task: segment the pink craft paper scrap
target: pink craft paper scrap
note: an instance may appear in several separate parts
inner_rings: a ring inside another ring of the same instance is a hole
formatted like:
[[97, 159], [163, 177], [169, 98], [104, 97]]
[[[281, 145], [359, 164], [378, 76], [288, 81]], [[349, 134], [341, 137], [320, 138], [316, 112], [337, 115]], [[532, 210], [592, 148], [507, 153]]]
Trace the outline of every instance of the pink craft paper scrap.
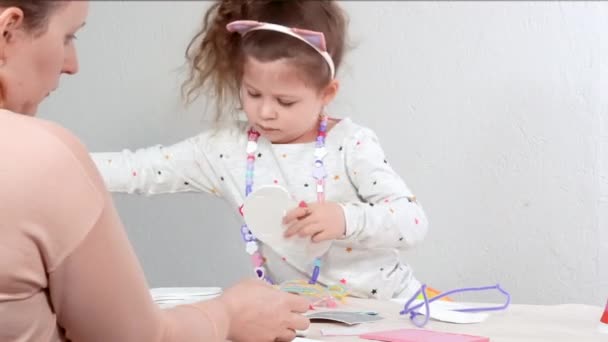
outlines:
[[486, 337], [449, 333], [440, 332], [420, 329], [402, 329], [397, 330], [367, 333], [359, 336], [360, 338], [377, 341], [388, 342], [488, 342], [491, 340]]

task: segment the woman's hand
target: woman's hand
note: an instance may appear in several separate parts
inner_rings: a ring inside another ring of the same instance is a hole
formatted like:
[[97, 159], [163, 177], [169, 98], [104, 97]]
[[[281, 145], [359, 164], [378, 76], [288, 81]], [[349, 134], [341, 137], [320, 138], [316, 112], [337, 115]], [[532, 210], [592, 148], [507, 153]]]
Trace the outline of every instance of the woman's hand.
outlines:
[[230, 317], [229, 340], [236, 342], [275, 342], [292, 341], [296, 336], [295, 330], [306, 330], [310, 324], [310, 320], [301, 314], [309, 309], [310, 302], [302, 297], [275, 289], [263, 281], [256, 279], [250, 279], [242, 282], [226, 290], [220, 299], [226, 306]]

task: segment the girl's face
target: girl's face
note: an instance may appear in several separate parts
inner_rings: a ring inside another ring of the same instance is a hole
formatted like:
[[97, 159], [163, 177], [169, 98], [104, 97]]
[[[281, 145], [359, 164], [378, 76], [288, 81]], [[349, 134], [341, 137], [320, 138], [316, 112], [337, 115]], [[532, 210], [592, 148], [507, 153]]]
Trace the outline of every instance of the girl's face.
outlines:
[[324, 108], [336, 95], [338, 88], [338, 83], [334, 80], [327, 86], [320, 90], [306, 82], [307, 75], [303, 75], [293, 63], [286, 59], [281, 59], [269, 62], [261, 62], [251, 57], [247, 57], [244, 66], [240, 92], [242, 105], [250, 124], [264, 137], [274, 143], [286, 144], [308, 142], [316, 139], [319, 120]]

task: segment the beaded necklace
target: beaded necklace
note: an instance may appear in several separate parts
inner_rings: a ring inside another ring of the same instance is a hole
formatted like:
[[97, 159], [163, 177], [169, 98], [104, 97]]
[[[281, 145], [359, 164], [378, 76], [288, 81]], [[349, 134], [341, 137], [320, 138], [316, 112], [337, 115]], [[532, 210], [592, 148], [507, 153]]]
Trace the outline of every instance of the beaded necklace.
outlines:
[[[317, 197], [317, 201], [321, 203], [325, 201], [325, 179], [327, 175], [323, 160], [327, 153], [325, 146], [325, 141], [327, 133], [328, 115], [322, 115], [320, 119], [319, 127], [315, 145], [313, 169], [312, 175], [315, 180]], [[244, 223], [241, 227], [241, 234], [246, 244], [246, 251], [251, 256], [255, 274], [259, 279], [263, 279], [273, 285], [264, 265], [265, 261], [259, 250], [259, 246], [258, 241], [249, 229]], [[258, 140], [260, 133], [251, 128], [248, 130], [248, 141], [246, 149], [247, 155], [247, 163], [245, 175], [246, 179], [245, 186], [245, 196], [247, 197], [253, 191], [254, 167], [256, 157], [255, 153], [258, 147]], [[314, 259], [314, 268], [309, 284], [316, 284], [320, 272], [321, 262], [320, 258]]]

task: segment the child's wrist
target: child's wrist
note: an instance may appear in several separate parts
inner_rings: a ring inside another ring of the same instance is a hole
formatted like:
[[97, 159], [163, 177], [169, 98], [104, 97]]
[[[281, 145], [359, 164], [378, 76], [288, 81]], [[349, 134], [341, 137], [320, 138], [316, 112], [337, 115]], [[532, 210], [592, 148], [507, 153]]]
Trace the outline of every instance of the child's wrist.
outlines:
[[346, 215], [346, 208], [344, 204], [339, 202], [337, 202], [337, 203], [342, 210], [343, 220], [343, 224], [342, 233], [340, 237], [338, 237], [338, 240], [343, 240], [347, 238], [348, 236], [347, 218]]

